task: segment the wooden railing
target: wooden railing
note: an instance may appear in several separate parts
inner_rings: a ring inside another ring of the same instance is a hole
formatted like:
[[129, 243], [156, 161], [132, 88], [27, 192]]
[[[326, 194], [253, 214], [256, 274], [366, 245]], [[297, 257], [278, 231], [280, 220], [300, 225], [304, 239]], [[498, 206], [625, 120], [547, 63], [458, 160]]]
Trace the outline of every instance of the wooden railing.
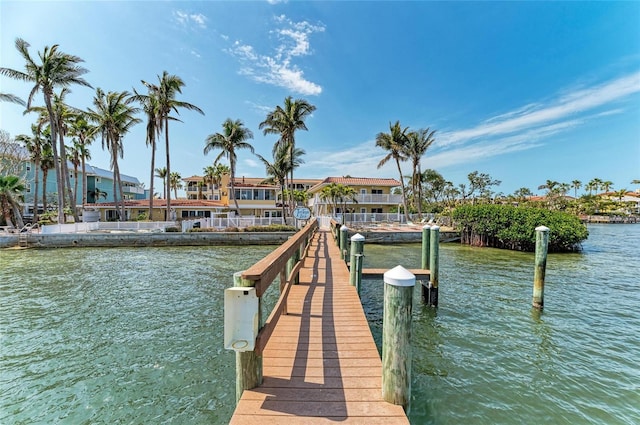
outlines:
[[300, 231], [294, 235], [286, 242], [242, 273], [241, 277], [245, 282], [250, 281], [250, 285], [255, 287], [257, 297], [261, 298], [276, 277], [280, 276], [280, 296], [275, 306], [264, 324], [261, 324], [256, 341], [254, 352], [260, 356], [274, 329], [281, 314], [286, 312], [286, 301], [290, 286], [296, 281], [313, 234], [318, 228], [318, 221], [314, 218]]

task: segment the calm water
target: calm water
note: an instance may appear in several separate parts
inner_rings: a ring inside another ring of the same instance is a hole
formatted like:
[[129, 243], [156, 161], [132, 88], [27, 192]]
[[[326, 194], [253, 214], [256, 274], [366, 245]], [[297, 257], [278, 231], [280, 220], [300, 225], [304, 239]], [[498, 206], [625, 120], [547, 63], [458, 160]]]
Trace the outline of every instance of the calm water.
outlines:
[[[273, 247], [192, 248], [0, 250], [0, 424], [163, 424], [222, 424], [228, 422], [235, 404], [234, 355], [222, 348], [223, 289], [231, 285], [231, 275], [266, 255]], [[640, 280], [636, 266], [640, 257], [640, 225], [607, 225], [590, 227], [590, 236], [581, 254], [549, 255], [545, 292], [545, 310], [540, 316], [530, 310], [533, 276], [533, 255], [492, 249], [477, 249], [451, 244], [441, 245], [440, 306], [437, 311], [421, 306], [418, 287], [415, 292], [414, 327], [413, 393], [410, 417], [412, 424], [518, 424], [535, 422], [561, 424], [640, 424]], [[365, 246], [366, 266], [391, 267], [401, 264], [407, 268], [419, 266], [419, 245]], [[362, 300], [377, 341], [381, 335], [382, 282], [367, 281]]]

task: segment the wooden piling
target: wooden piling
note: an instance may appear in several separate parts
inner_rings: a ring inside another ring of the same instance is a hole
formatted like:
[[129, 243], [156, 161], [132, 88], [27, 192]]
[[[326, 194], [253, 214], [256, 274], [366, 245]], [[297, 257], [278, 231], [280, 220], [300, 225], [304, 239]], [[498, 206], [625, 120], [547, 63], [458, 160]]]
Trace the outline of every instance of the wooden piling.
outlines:
[[348, 230], [347, 226], [343, 225], [340, 227], [339, 248], [340, 246], [341, 259], [345, 260], [346, 259], [345, 252], [347, 249]]
[[534, 277], [533, 296], [532, 303], [533, 307], [539, 310], [543, 310], [544, 300], [544, 287], [549, 237], [550, 229], [544, 226], [540, 226], [535, 229], [536, 233], [535, 258]]
[[382, 347], [382, 394], [385, 401], [398, 405], [402, 405], [406, 412], [409, 408], [411, 393], [411, 363], [412, 359], [411, 344], [411, 329], [413, 292], [415, 284], [415, 276], [400, 265], [384, 273], [384, 301]]
[[430, 225], [425, 225], [422, 229], [422, 236], [421, 267], [423, 269], [428, 269], [430, 258], [429, 260], [430, 236]]
[[438, 307], [438, 291], [439, 257], [439, 244], [440, 234], [439, 236], [440, 226], [430, 226], [429, 246], [430, 244], [429, 253], [429, 262], [430, 278], [427, 286], [423, 285], [422, 288], [422, 294], [423, 302], [432, 307]]
[[[248, 351], [244, 352], [236, 352], [236, 403], [239, 401], [245, 389], [252, 389], [262, 384], [262, 356], [256, 355], [255, 351]], [[242, 279], [242, 272], [238, 272], [233, 274], [234, 286], [239, 287], [251, 287], [255, 286], [253, 281]], [[259, 327], [263, 326], [261, 307], [262, 302], [259, 298], [258, 311], [258, 317], [260, 317], [260, 322]]]
[[362, 279], [362, 260], [365, 237], [358, 233], [351, 237], [350, 260], [350, 284], [356, 287], [359, 295], [360, 293], [360, 286]]

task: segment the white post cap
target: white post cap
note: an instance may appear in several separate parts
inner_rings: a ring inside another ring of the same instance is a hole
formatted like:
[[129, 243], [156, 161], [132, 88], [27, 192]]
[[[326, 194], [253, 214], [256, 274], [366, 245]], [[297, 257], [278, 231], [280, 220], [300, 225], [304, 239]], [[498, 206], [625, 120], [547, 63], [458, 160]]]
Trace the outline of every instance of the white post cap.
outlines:
[[340, 227], [340, 231], [344, 231], [348, 230], [348, 227], [345, 225], [343, 225]]
[[358, 233], [351, 237], [351, 241], [354, 242], [360, 242], [365, 240], [365, 237], [362, 235]]
[[430, 229], [431, 227], [431, 225], [427, 224], [426, 223], [423, 227], [423, 229]]
[[434, 226], [431, 226], [431, 230], [435, 230], [438, 231], [440, 230], [440, 226], [436, 225], [432, 225]]
[[535, 231], [546, 232], [550, 231], [550, 229], [548, 227], [544, 226], [540, 226], [535, 228]]
[[415, 286], [415, 275], [400, 265], [384, 273], [383, 278], [384, 282], [393, 286]]

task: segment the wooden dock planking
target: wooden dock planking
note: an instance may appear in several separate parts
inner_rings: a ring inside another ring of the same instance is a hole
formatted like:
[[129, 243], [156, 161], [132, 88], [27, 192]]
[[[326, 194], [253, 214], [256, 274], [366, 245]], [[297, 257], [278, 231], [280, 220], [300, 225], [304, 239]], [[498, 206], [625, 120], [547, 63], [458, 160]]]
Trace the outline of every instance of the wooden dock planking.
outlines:
[[259, 387], [244, 391], [231, 420], [234, 425], [279, 423], [294, 424], [329, 424], [338, 421], [353, 424], [409, 424], [408, 420], [401, 406], [390, 404], [382, 400], [382, 367], [380, 357], [355, 288], [349, 285], [349, 273], [344, 261], [340, 260], [339, 248], [334, 244], [329, 231], [320, 231], [315, 235], [300, 273], [300, 283], [291, 287], [287, 304], [288, 314], [281, 317], [263, 352], [263, 383]]

